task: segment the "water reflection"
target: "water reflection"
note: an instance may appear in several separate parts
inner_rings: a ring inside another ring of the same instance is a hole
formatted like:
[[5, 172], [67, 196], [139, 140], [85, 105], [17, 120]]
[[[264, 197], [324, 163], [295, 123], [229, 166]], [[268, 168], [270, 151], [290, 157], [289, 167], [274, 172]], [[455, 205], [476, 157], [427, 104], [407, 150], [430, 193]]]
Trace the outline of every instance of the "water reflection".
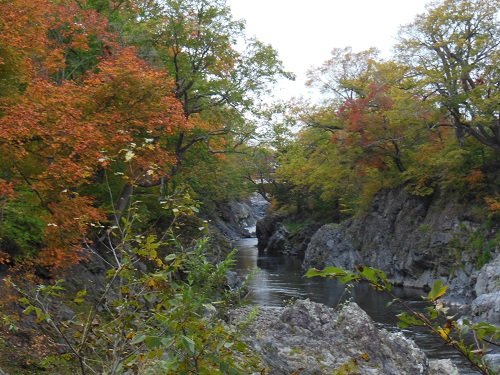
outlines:
[[[249, 275], [253, 270], [258, 269], [257, 273], [251, 280], [250, 284], [251, 292], [249, 296], [250, 300], [257, 304], [273, 306], [281, 306], [291, 299], [296, 298], [308, 298], [316, 302], [320, 302], [329, 306], [334, 307], [348, 298], [352, 298], [374, 319], [381, 322], [394, 322], [394, 310], [387, 309], [386, 305], [390, 301], [389, 297], [379, 293], [374, 293], [368, 285], [358, 285], [348, 292], [344, 285], [334, 280], [316, 278], [312, 279], [304, 278], [301, 266], [301, 260], [295, 257], [271, 256], [258, 253], [255, 247], [257, 239], [242, 239], [237, 244], [238, 251], [236, 269], [240, 275]], [[396, 289], [395, 293], [401, 298], [418, 301], [419, 296], [418, 291], [407, 289]]]
[[[334, 280], [318, 278], [310, 279], [304, 278], [300, 260], [294, 257], [272, 256], [258, 253], [256, 246], [257, 242], [256, 238], [246, 238], [237, 242], [236, 271], [243, 276], [248, 275], [258, 269], [257, 273], [252, 277], [249, 284], [250, 290], [249, 298], [252, 303], [268, 306], [284, 306], [290, 299], [305, 298], [333, 307], [348, 298], [352, 298], [362, 309], [366, 311], [379, 326], [392, 331], [396, 330], [396, 316], [402, 309], [397, 305], [387, 306], [391, 299], [390, 297], [374, 291], [367, 285], [358, 285], [351, 290], [346, 290], [344, 285]], [[460, 368], [460, 374], [465, 375], [479, 374], [470, 368], [466, 361], [452, 349], [443, 344], [441, 340], [425, 332], [421, 329], [404, 330], [406, 335], [414, 340], [427, 354], [429, 358], [434, 359], [451, 358]], [[421, 290], [396, 288], [394, 292], [397, 296], [405, 300], [413, 308], [420, 309], [424, 306], [420, 296]]]

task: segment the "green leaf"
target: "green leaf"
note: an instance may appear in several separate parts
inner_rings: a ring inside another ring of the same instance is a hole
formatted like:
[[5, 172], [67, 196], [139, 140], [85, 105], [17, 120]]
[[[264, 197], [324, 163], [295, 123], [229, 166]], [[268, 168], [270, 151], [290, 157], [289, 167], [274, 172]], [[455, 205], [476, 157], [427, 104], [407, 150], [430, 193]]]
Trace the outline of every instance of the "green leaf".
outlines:
[[442, 284], [444, 283], [440, 280], [436, 280], [431, 290], [428, 294], [426, 298], [427, 300], [432, 301], [432, 302], [437, 300], [443, 296], [446, 292], [448, 288], [448, 286]]
[[330, 267], [327, 267], [322, 270], [314, 269], [316, 268], [309, 269], [305, 275], [307, 277], [314, 277], [318, 276], [325, 277], [334, 277], [343, 276], [347, 274], [348, 273], [344, 270], [340, 268], [332, 266], [328, 266]]
[[177, 258], [177, 254], [173, 253], [172, 253], [170, 254], [169, 254], [164, 258], [165, 262], [170, 262], [176, 259]]
[[31, 305], [29, 306], [23, 310], [23, 314], [26, 315], [28, 315], [35, 311], [36, 308], [33, 306]]
[[471, 327], [476, 333], [476, 337], [481, 340], [487, 337], [488, 337], [494, 340], [499, 340], [500, 338], [500, 327], [484, 322], [480, 322], [480, 323], [475, 324]]
[[247, 345], [244, 343], [240, 341], [237, 341], [234, 346], [234, 349], [239, 352], [243, 352], [247, 349]]
[[160, 337], [154, 336], [147, 336], [144, 341], [146, 346], [150, 349], [154, 349], [159, 347], [162, 346], [162, 342]]
[[335, 277], [339, 275], [346, 275], [347, 273], [347, 271], [341, 268], [333, 266], [330, 266], [323, 269], [322, 274], [323, 272], [324, 276], [328, 276]]
[[406, 328], [412, 326], [421, 326], [425, 325], [421, 320], [414, 316], [407, 313], [401, 313], [397, 315], [397, 316], [399, 320], [398, 325], [401, 328]]
[[344, 284], [348, 283], [354, 280], [359, 280], [359, 277], [355, 274], [350, 272], [343, 276], [338, 278], [339, 281]]
[[439, 316], [439, 312], [433, 307], [435, 306], [428, 306], [430, 307], [426, 307], [427, 313], [428, 311], [428, 317], [431, 319], [429, 320], [434, 320], [438, 318]]
[[306, 272], [305, 277], [311, 278], [312, 277], [322, 276], [322, 274], [320, 270], [313, 268], [311, 268]]
[[87, 290], [82, 290], [78, 292], [77, 292], [76, 296], [73, 300], [74, 303], [80, 304], [84, 302], [85, 301], [85, 297], [87, 294]]
[[361, 276], [368, 281], [372, 283], [378, 284], [378, 277], [376, 272], [375, 269], [368, 267], [363, 267], [360, 272]]
[[316, 268], [309, 269], [305, 275], [305, 277], [318, 277], [316, 276], [334, 278], [338, 280], [343, 283], [347, 283], [354, 280], [359, 280], [360, 278], [359, 276], [352, 272], [347, 271], [341, 268], [333, 266], [329, 266], [322, 270], [314, 269]]
[[196, 352], [195, 346], [195, 342], [190, 338], [184, 335], [182, 337], [182, 341], [184, 345], [189, 351], [190, 353], [194, 355]]
[[139, 334], [137, 335], [136, 335], [132, 338], [131, 343], [135, 345], [141, 343], [145, 340], [147, 336], [143, 334]]
[[161, 343], [163, 346], [163, 347], [167, 348], [171, 346], [172, 346], [175, 341], [175, 339], [171, 337], [164, 337], [162, 338], [161, 339]]

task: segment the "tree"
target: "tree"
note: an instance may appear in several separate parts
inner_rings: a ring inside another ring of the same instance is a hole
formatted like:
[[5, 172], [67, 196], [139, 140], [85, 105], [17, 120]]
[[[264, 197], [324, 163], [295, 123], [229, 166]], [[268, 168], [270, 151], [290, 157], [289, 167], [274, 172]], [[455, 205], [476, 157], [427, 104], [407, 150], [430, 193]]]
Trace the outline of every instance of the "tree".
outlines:
[[128, 184], [153, 179], [165, 174], [174, 161], [165, 145], [168, 136], [186, 125], [180, 104], [171, 92], [172, 82], [165, 73], [153, 69], [137, 57], [133, 49], [127, 48], [119, 51], [98, 65], [98, 72], [89, 74], [78, 84], [71, 82], [55, 83], [43, 78], [33, 79], [23, 94], [3, 108], [4, 115], [0, 119], [0, 139], [3, 176], [20, 189], [26, 189], [35, 195], [44, 211], [45, 233], [45, 249], [40, 256], [45, 264], [63, 266], [79, 259], [82, 238], [88, 230], [91, 223], [105, 219], [103, 211], [93, 206], [94, 197], [81, 195], [81, 187], [91, 184], [99, 172], [121, 173]]
[[[152, 42], [140, 50], [144, 58], [159, 66], [165, 67], [174, 79], [175, 85], [174, 93], [182, 104], [183, 111], [191, 126], [173, 135], [170, 139], [170, 145], [175, 161], [170, 171], [158, 179], [136, 183], [138, 187], [146, 188], [160, 185], [171, 180], [180, 170], [188, 155], [202, 163], [206, 160], [206, 150], [211, 155], [219, 155], [225, 152], [232, 152], [250, 137], [254, 130], [253, 124], [245, 120], [244, 113], [251, 110], [256, 97], [264, 91], [280, 77], [292, 78], [290, 74], [286, 72], [272, 47], [254, 39], [247, 39], [244, 34], [244, 25], [243, 21], [233, 19], [225, 0], [170, 0], [162, 2], [145, 2], [140, 9], [141, 17], [137, 17], [126, 36], [133, 42], [144, 40], [137, 36], [147, 32]], [[128, 203], [134, 186], [125, 185], [117, 208], [122, 212]], [[238, 43], [245, 45], [241, 53], [236, 49]]]
[[500, 79], [499, 60], [499, 43], [500, 25], [498, 21], [498, 11], [500, 4], [499, 0], [446, 0], [441, 3], [435, 4], [424, 14], [419, 15], [414, 22], [402, 29], [398, 48], [400, 60], [410, 67], [411, 71], [420, 82], [422, 97], [434, 100], [449, 113], [450, 123], [455, 129], [458, 139], [461, 143], [466, 135], [472, 136], [484, 145], [500, 153], [500, 118], [498, 105], [500, 98], [499, 83]]
[[357, 53], [352, 51], [351, 47], [333, 49], [331, 53], [332, 57], [323, 63], [320, 67], [312, 69], [308, 72], [308, 78], [307, 85], [318, 87], [322, 93], [326, 95], [327, 100], [334, 100], [336, 104], [343, 101], [358, 98], [363, 96], [363, 91], [367, 86], [368, 81], [372, 78], [372, 74], [378, 59], [378, 50], [372, 48]]
[[13, 89], [22, 91], [28, 81], [36, 77], [50, 78], [59, 82], [68, 79], [73, 79], [83, 74], [87, 70], [96, 65], [100, 58], [114, 48], [118, 46], [114, 35], [110, 32], [106, 18], [99, 16], [93, 9], [83, 9], [78, 1], [64, 0], [56, 2], [45, 0], [28, 1], [22, 0], [0, 1], [0, 12], [2, 16], [0, 23], [0, 87], [10, 89], [1, 91], [0, 96], [10, 93], [14, 93]]
[[[395, 166], [399, 173], [405, 172], [410, 152], [418, 145], [431, 140], [432, 133], [426, 125], [435, 117], [434, 110], [416, 98], [410, 93], [397, 87], [392, 86], [379, 80], [379, 82], [371, 82], [364, 97], [353, 100], [347, 100], [340, 108], [338, 114], [343, 127], [333, 135], [334, 141], [341, 143], [346, 147], [360, 147], [363, 151], [358, 161], [378, 168], [387, 170]], [[391, 63], [392, 69], [396, 69]]]
[[[179, 178], [191, 181], [195, 171], [222, 170], [221, 155], [232, 151], [250, 138], [255, 126], [245, 120], [243, 112], [249, 110], [253, 95], [262, 91], [280, 75], [286, 75], [272, 47], [250, 39], [244, 52], [236, 52], [235, 45], [243, 35], [243, 22], [233, 20], [224, 0], [147, 2], [123, 1], [114, 3], [100, 0], [78, 1], [16, 0], [0, 3], [0, 85], [3, 89], [0, 105], [0, 166], [1, 236], [5, 237], [7, 227], [19, 226], [14, 219], [31, 210], [30, 217], [37, 218], [33, 231], [38, 234], [29, 243], [46, 245], [42, 257], [47, 265], [64, 265], [80, 259], [81, 238], [89, 231], [92, 222], [108, 219], [115, 225], [128, 207], [135, 189], [158, 187], [161, 192], [178, 172], [189, 151], [192, 170]], [[195, 177], [195, 183], [217, 184], [217, 179]], [[103, 196], [108, 193], [117, 198], [112, 208]], [[137, 48], [123, 46], [117, 41], [138, 43]], [[22, 200], [26, 206], [21, 211], [14, 207]], [[106, 191], [106, 179], [112, 180], [112, 186]], [[121, 35], [111, 32], [111, 28], [121, 31]], [[232, 173], [223, 174], [228, 182]]]
[[442, 118], [441, 112], [429, 101], [422, 101], [413, 91], [417, 84], [413, 78], [408, 76], [408, 68], [393, 61], [385, 62], [377, 61], [375, 50], [353, 53], [350, 48], [333, 50], [334, 57], [326, 62], [319, 68], [311, 71], [309, 84], [320, 87], [326, 98], [320, 105], [303, 105], [296, 115], [297, 122], [302, 123], [304, 128], [286, 154], [281, 157], [277, 175], [292, 183], [295, 190], [316, 198], [319, 207], [326, 207], [328, 201], [333, 210], [340, 216], [355, 207], [368, 202], [379, 189], [413, 181], [418, 166], [414, 166], [416, 156], [424, 144], [439, 149], [444, 131], [433, 126]]
[[[159, 56], [176, 83], [176, 96], [181, 100], [186, 116], [203, 112], [211, 108], [230, 105], [248, 109], [252, 102], [251, 95], [257, 94], [282, 75], [289, 76], [284, 70], [275, 50], [258, 40], [245, 38], [243, 21], [233, 19], [225, 0], [169, 0], [162, 3], [161, 16], [164, 21], [155, 28], [155, 47], [158, 51]], [[235, 45], [239, 42], [243, 42], [245, 46], [243, 52], [238, 52]]]
[[[107, 27], [107, 22], [94, 11], [81, 9], [77, 2], [66, 0], [56, 2], [43, 0], [33, 1], [16, 0], [0, 2], [0, 107], [0, 178], [2, 182], [2, 212], [0, 224], [1, 248], [19, 256], [34, 253], [45, 234], [47, 249], [61, 248], [61, 238], [65, 239], [64, 251], [47, 258], [48, 262], [60, 263], [69, 254], [69, 258], [74, 259], [78, 256], [73, 252], [76, 238], [80, 236], [90, 222], [101, 219], [102, 215], [92, 204], [92, 198], [78, 196], [72, 188], [90, 178], [93, 165], [97, 164], [97, 146], [102, 139], [97, 135], [92, 139], [89, 124], [83, 125], [77, 121], [82, 112], [75, 104], [84, 102], [84, 92], [76, 84], [63, 82], [69, 77], [76, 78], [76, 70], [82, 68], [73, 57], [87, 53], [101, 55], [102, 50], [90, 52], [94, 44], [110, 47], [117, 46]], [[69, 214], [79, 219], [71, 222], [67, 220]], [[64, 226], [57, 226], [57, 220], [64, 222]]]

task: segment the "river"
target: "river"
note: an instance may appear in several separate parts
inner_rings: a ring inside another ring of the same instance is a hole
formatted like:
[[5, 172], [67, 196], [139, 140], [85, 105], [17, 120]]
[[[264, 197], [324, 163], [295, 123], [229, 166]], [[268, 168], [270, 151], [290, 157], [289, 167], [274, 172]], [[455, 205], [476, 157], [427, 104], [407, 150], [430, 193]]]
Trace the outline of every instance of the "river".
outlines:
[[[249, 299], [251, 303], [268, 306], [283, 306], [290, 300], [308, 298], [315, 302], [319, 302], [332, 307], [337, 306], [340, 301], [351, 298], [366, 311], [379, 326], [391, 331], [400, 330], [396, 326], [397, 319], [395, 315], [401, 311], [397, 305], [386, 307], [391, 298], [371, 289], [368, 285], [360, 285], [348, 292], [342, 284], [332, 280], [321, 278], [308, 279], [303, 277], [303, 272], [301, 268], [301, 260], [295, 257], [279, 256], [272, 256], [257, 253], [257, 238], [247, 238], [237, 241], [236, 246], [237, 250], [235, 271], [242, 277], [253, 273], [249, 284], [250, 290]], [[461, 375], [475, 375], [480, 373], [471, 369], [467, 361], [452, 349], [443, 344], [441, 340], [425, 332], [420, 328], [402, 331], [413, 340], [424, 350], [430, 359], [440, 359], [451, 358], [459, 369]], [[422, 291], [418, 290], [398, 288], [394, 291], [399, 297], [405, 300], [415, 309], [423, 308], [423, 303], [420, 297]]]

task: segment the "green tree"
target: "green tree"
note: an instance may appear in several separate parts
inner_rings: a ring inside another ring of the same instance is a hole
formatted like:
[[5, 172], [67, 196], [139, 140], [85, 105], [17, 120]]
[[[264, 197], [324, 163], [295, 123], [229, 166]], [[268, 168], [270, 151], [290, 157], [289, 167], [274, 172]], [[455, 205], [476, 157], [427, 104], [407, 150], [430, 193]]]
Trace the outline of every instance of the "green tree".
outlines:
[[[74, 294], [66, 291], [63, 280], [33, 288], [18, 279], [9, 283], [21, 296], [19, 301], [25, 308], [23, 315], [33, 314], [40, 329], [58, 345], [57, 352], [50, 344], [38, 359], [34, 352], [30, 359], [51, 373], [71, 373], [63, 368], [72, 368], [72, 373], [89, 374], [245, 374], [257, 371], [259, 360], [239, 338], [234, 330], [222, 318], [239, 298], [241, 290], [227, 288], [227, 273], [233, 262], [231, 256], [217, 264], [209, 262], [206, 257], [207, 238], [200, 238], [187, 245], [180, 242], [175, 228], [185, 221], [196, 220], [197, 204], [187, 195], [167, 197], [163, 208], [175, 213], [166, 234], [161, 238], [136, 231], [141, 217], [138, 211], [141, 204], [137, 201], [129, 211], [127, 217], [108, 232], [110, 240], [104, 252], [89, 245], [89, 251], [106, 263], [106, 276], [97, 290], [80, 290]], [[75, 313], [70, 319], [62, 319], [57, 308], [62, 304], [71, 307]], [[19, 317], [0, 314], [2, 320], [16, 321]], [[21, 325], [20, 330], [26, 332], [29, 328]]]
[[399, 57], [411, 70], [420, 83], [421, 89], [420, 95], [434, 100], [449, 113], [449, 120], [445, 123], [454, 127], [458, 140], [462, 143], [465, 136], [472, 136], [484, 145], [500, 153], [500, 129], [499, 108], [500, 94], [498, 82], [500, 81], [499, 58], [499, 44], [500, 24], [498, 20], [498, 11], [500, 4], [499, 0], [445, 0], [430, 7], [427, 12], [418, 16], [415, 21], [402, 29], [398, 47]]
[[[207, 162], [212, 163], [214, 155], [235, 151], [235, 147], [244, 143], [253, 133], [255, 125], [245, 119], [245, 113], [251, 111], [256, 98], [280, 77], [293, 78], [286, 71], [273, 48], [255, 39], [246, 39], [244, 31], [244, 21], [233, 19], [225, 0], [170, 0], [162, 2], [145, 2], [139, 4], [139, 17], [130, 20], [124, 36], [138, 46], [145, 58], [164, 67], [174, 79], [176, 97], [181, 101], [185, 117], [190, 121], [191, 127], [170, 137], [169, 144], [176, 158], [169, 174], [157, 179], [137, 183], [141, 187], [159, 186], [178, 174], [182, 165]], [[133, 186], [125, 185], [118, 206], [120, 212], [125, 208]]]
[[411, 92], [417, 83], [407, 76], [407, 69], [396, 62], [378, 62], [374, 50], [354, 53], [348, 48], [334, 50], [334, 57], [323, 64], [319, 69], [311, 71], [309, 84], [319, 86], [328, 98], [320, 105], [305, 105], [297, 113], [297, 121], [304, 125], [304, 130], [300, 132], [294, 145], [281, 159], [278, 175], [295, 184], [295, 188], [310, 196], [316, 196], [320, 207], [326, 207], [325, 202], [330, 202], [330, 207], [341, 213], [347, 213], [361, 202], [367, 202], [380, 188], [398, 185], [412, 178], [407, 169], [412, 167], [413, 159], [422, 144], [440, 142], [439, 133], [431, 126], [441, 114], [430, 103], [421, 100]]

